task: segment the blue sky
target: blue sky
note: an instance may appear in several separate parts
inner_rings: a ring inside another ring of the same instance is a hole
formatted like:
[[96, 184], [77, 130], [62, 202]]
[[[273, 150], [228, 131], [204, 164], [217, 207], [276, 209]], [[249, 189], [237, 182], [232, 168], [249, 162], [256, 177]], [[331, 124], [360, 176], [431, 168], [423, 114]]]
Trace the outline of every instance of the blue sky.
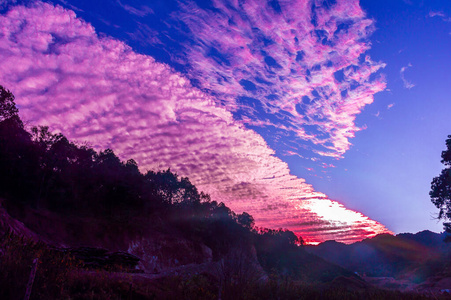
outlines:
[[13, 91], [23, 119], [30, 124], [41, 124], [81, 142], [87, 142], [97, 148], [111, 147], [124, 159], [135, 158], [143, 170], [169, 167], [236, 211], [249, 211], [260, 226], [289, 228], [313, 243], [331, 239], [350, 242], [385, 232], [442, 231], [441, 223], [433, 219], [436, 211], [428, 197], [431, 179], [441, 171], [440, 154], [451, 131], [450, 71], [451, 5], [450, 1], [358, 1], [354, 0], [328, 1], [293, 0], [289, 1], [185, 1], [54, 1], [0, 1], [2, 31], [0, 53], [0, 83]]
[[[376, 30], [371, 37], [372, 47], [368, 52], [373, 59], [383, 61], [387, 64], [383, 71], [387, 78], [387, 90], [375, 95], [375, 102], [367, 107], [357, 118], [358, 124], [367, 124], [367, 129], [358, 133], [352, 141], [354, 146], [345, 154], [345, 158], [334, 163], [338, 168], [328, 169], [330, 173], [319, 178], [314, 177], [319, 173], [309, 174], [297, 169], [299, 176], [304, 176], [319, 190], [323, 191], [332, 198], [344, 202], [348, 207], [372, 216], [396, 232], [414, 232], [426, 229], [442, 231], [442, 224], [435, 219], [437, 210], [429, 200], [430, 181], [441, 172], [440, 155], [445, 148], [445, 140], [451, 131], [450, 115], [451, 111], [450, 85], [451, 81], [451, 18], [451, 1], [361, 1], [361, 5], [371, 18], [376, 20]], [[402, 67], [407, 67], [403, 78], [414, 85], [409, 89], [405, 85], [400, 73]]]

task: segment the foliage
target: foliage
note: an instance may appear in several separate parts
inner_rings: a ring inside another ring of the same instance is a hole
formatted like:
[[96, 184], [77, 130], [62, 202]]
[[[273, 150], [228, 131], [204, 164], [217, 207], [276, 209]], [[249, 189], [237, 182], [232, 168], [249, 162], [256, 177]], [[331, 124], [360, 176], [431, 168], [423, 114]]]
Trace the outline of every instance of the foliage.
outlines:
[[255, 222], [253, 217], [246, 212], [243, 212], [243, 213], [237, 216], [237, 220], [239, 224], [240, 224], [246, 228], [251, 229], [255, 226]]
[[[10, 210], [28, 208], [48, 211], [53, 215], [67, 220], [67, 227], [72, 227], [82, 216], [87, 220], [97, 219], [96, 224], [107, 224], [103, 234], [96, 231], [96, 235], [110, 235], [114, 232], [119, 240], [121, 233], [127, 234], [131, 240], [134, 233], [138, 234], [147, 228], [156, 227], [171, 234], [180, 234], [189, 239], [201, 242], [213, 250], [213, 259], [218, 260], [238, 245], [250, 245], [255, 241], [254, 218], [246, 212], [237, 215], [225, 205], [211, 200], [208, 195], [198, 191], [188, 178], [179, 176], [170, 170], [148, 171], [144, 174], [139, 171], [138, 164], [132, 159], [124, 162], [110, 149], [98, 152], [86, 145], [71, 142], [62, 133], [52, 133], [47, 126], [32, 127], [28, 133], [17, 114], [12, 95], [7, 91], [7, 105], [3, 106], [4, 115], [9, 117], [0, 122], [0, 197], [5, 199], [4, 203]], [[284, 231], [280, 235], [294, 243], [299, 241], [292, 232]], [[84, 235], [94, 234], [94, 230]], [[83, 236], [77, 233], [70, 236]]]
[[0, 290], [2, 299], [20, 299], [24, 297], [31, 270], [32, 263], [34, 259], [38, 259], [36, 275], [31, 292], [32, 299], [48, 299], [60, 297], [67, 287], [66, 281], [69, 273], [79, 266], [79, 262], [69, 255], [51, 249], [42, 243], [36, 243], [19, 236], [15, 235], [10, 232], [6, 232], [0, 239], [0, 264], [2, 272], [0, 274]]
[[98, 152], [87, 146], [74, 144], [61, 134], [52, 134], [47, 127], [34, 127], [31, 135], [24, 129], [22, 124], [13, 117], [0, 122], [0, 169], [0, 196], [5, 198], [12, 204], [29, 205], [36, 208], [44, 208], [56, 212], [101, 216], [119, 219], [127, 218], [133, 215], [143, 215], [164, 209], [174, 208], [178, 205], [193, 206], [209, 199], [206, 195], [197, 191], [187, 178], [180, 178], [169, 170], [156, 172], [148, 171], [145, 175], [141, 174], [135, 161], [122, 162], [111, 149]]
[[285, 229], [272, 230], [274, 229], [259, 228], [256, 243], [255, 242], [259, 262], [266, 271], [278, 274], [282, 274], [291, 278], [302, 279], [306, 279], [307, 274], [311, 274], [311, 270], [307, 270], [304, 265], [311, 261], [304, 249], [301, 247], [304, 243], [301, 237], [297, 237], [294, 233]]
[[[434, 178], [431, 184], [431, 188], [430, 195], [432, 203], [439, 209], [439, 214], [438, 219], [451, 220], [451, 134], [446, 141], [447, 150], [443, 151], [441, 155], [442, 159], [441, 162], [445, 167], [442, 171], [440, 175]], [[445, 222], [444, 225], [445, 230], [449, 233], [451, 233], [451, 222]]]
[[18, 112], [18, 110], [16, 106], [15, 105], [14, 99], [15, 99], [12, 93], [11, 92], [0, 85], [0, 121], [1, 121], [17, 116]]
[[[131, 297], [149, 299], [155, 296], [164, 299], [216, 299], [219, 291], [224, 299], [248, 299], [275, 298], [297, 298], [298, 288], [291, 285], [292, 280], [305, 279], [314, 267], [314, 261], [303, 249], [303, 240], [292, 232], [285, 229], [275, 230], [256, 228], [253, 217], [247, 213], [236, 214], [223, 203], [212, 201], [209, 196], [200, 191], [185, 177], [180, 177], [169, 169], [141, 173], [136, 162], [131, 159], [124, 162], [110, 149], [96, 151], [87, 145], [71, 142], [62, 133], [52, 133], [46, 126], [34, 127], [28, 133], [19, 117], [11, 94], [5, 90], [0, 122], [0, 197], [8, 210], [16, 212], [24, 223], [34, 221], [26, 218], [27, 214], [46, 212], [31, 225], [45, 230], [44, 222], [58, 228], [52, 228], [48, 238], [53, 238], [66, 229], [65, 236], [85, 245], [108, 238], [117, 243], [126, 236], [131, 241], [136, 241], [155, 233], [176, 238], [180, 237], [198, 246], [202, 245], [210, 248], [213, 261], [219, 265], [215, 279], [202, 275], [186, 278], [173, 277], [157, 288], [130, 285], [136, 283], [126, 278], [118, 278], [101, 270], [98, 277], [82, 271], [72, 257], [54, 251], [43, 245], [22, 241], [10, 236], [1, 241], [0, 266], [4, 271], [1, 283], [9, 298], [24, 297], [13, 293], [22, 293], [30, 271], [30, 263], [38, 256], [41, 260], [36, 281], [38, 288], [34, 291], [37, 298], [116, 299]], [[182, 247], [174, 247], [175, 242], [163, 249], [175, 256], [184, 255]], [[280, 279], [266, 283], [260, 280], [262, 271]], [[53, 219], [60, 221], [57, 226], [52, 223]], [[280, 284], [280, 280], [287, 280], [285, 285]], [[325, 279], [331, 280], [336, 272]]]

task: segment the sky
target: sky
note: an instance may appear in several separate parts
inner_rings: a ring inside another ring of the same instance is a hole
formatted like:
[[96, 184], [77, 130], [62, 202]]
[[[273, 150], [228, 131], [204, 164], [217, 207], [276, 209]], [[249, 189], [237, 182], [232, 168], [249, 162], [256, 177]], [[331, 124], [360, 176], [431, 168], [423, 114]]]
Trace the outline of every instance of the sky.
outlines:
[[0, 1], [0, 83], [15, 94], [21, 117], [28, 126], [45, 125], [79, 143], [87, 143], [97, 149], [112, 148], [121, 159], [136, 159], [142, 171], [170, 168], [181, 176], [186, 176], [202, 191], [209, 193], [214, 201], [221, 201], [238, 213], [245, 211], [254, 216], [257, 226], [291, 229], [310, 244], [332, 239], [348, 243], [384, 233], [416, 232], [427, 229], [438, 232], [443, 229], [428, 195], [432, 178], [441, 172], [440, 154], [451, 131], [450, 69], [451, 65], [451, 1], [390, 0], [378, 1], [239, 0], [119, 1]]

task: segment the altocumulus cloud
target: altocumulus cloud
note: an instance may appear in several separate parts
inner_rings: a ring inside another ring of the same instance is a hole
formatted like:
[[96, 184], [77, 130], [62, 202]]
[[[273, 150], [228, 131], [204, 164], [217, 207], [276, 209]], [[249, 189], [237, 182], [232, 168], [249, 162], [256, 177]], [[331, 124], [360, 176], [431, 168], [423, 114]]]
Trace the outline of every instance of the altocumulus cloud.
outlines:
[[[383, 225], [328, 199], [326, 195], [315, 191], [306, 181], [290, 174], [287, 164], [276, 158], [262, 137], [235, 120], [230, 112], [215, 103], [215, 99], [191, 85], [189, 81], [166, 65], [157, 62], [151, 57], [138, 54], [125, 44], [109, 37], [99, 37], [91, 25], [76, 17], [75, 13], [58, 6], [37, 2], [29, 6], [16, 6], [0, 17], [0, 83], [14, 91], [22, 119], [32, 124], [48, 125], [52, 130], [62, 132], [70, 138], [82, 142], [86, 141], [98, 149], [111, 147], [124, 159], [135, 158], [143, 169], [170, 168], [183, 176], [188, 176], [200, 189], [210, 193], [213, 199], [222, 201], [238, 212], [247, 211], [255, 217], [258, 225], [275, 228], [286, 227], [301, 235], [309, 242], [317, 242], [333, 238], [348, 242], [388, 231]], [[350, 71], [349, 76], [357, 71]]]
[[[355, 118], [367, 104], [372, 103], [374, 94], [386, 88], [384, 76], [375, 74], [386, 64], [372, 61], [370, 57], [363, 54], [371, 47], [368, 39], [374, 28], [373, 21], [367, 19], [357, 0], [317, 1], [300, 0], [284, 1], [263, 1], [259, 0], [233, 1], [212, 0], [209, 8], [200, 7], [193, 1], [187, 1], [180, 5], [181, 9], [172, 14], [174, 26], [180, 25], [179, 34], [189, 37], [179, 42], [184, 51], [174, 53], [173, 61], [188, 66], [187, 76], [195, 80], [204, 89], [210, 91], [226, 104], [228, 110], [233, 112], [247, 125], [268, 128], [284, 136], [290, 136], [299, 144], [318, 155], [339, 158], [351, 147], [350, 139], [361, 129], [355, 123]], [[155, 38], [148, 43], [158, 44], [162, 42]]]

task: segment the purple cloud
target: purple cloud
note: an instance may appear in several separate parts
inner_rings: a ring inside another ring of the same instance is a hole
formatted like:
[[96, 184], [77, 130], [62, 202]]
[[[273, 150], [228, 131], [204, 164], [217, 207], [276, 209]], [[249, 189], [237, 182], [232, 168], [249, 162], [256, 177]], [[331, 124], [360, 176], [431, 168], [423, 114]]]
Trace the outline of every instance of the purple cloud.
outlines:
[[[185, 50], [186, 56], [178, 60], [183, 64], [187, 60], [192, 69], [187, 73], [204, 88], [213, 92], [222, 101], [226, 101], [228, 110], [241, 112], [245, 124], [256, 126], [272, 126], [296, 136], [301, 140], [311, 142], [316, 145], [312, 150], [317, 154], [339, 158], [351, 147], [350, 140], [360, 128], [355, 125], [355, 118], [367, 104], [372, 103], [374, 94], [385, 89], [386, 85], [383, 75], [370, 80], [370, 76], [386, 65], [373, 60], [363, 54], [371, 47], [367, 39], [374, 29], [373, 21], [367, 19], [357, 0], [351, 1], [339, 0], [328, 8], [314, 2], [304, 0], [280, 1], [280, 11], [275, 9], [269, 3], [256, 0], [226, 2], [215, 0], [211, 3], [217, 9], [213, 11], [200, 8], [191, 2], [182, 6], [182, 12], [174, 13], [174, 17], [182, 21], [192, 32], [191, 39]], [[254, 99], [265, 113], [238, 100], [243, 96]], [[309, 126], [317, 129], [314, 133], [308, 131]]]
[[[317, 242], [333, 238], [348, 242], [388, 231], [383, 225], [328, 198], [301, 179], [291, 175], [287, 165], [275, 156], [262, 137], [235, 120], [230, 112], [217, 104], [215, 99], [191, 85], [187, 79], [164, 64], [158, 63], [151, 57], [138, 54], [125, 44], [108, 37], [99, 37], [91, 25], [76, 17], [75, 12], [40, 2], [26, 7], [18, 5], [0, 17], [0, 83], [15, 93], [22, 119], [29, 124], [47, 125], [54, 131], [61, 132], [71, 139], [89, 143], [97, 149], [112, 148], [123, 159], [135, 158], [143, 172], [147, 169], [170, 168], [182, 176], [186, 176], [203, 191], [210, 193], [214, 200], [223, 201], [237, 212], [247, 211], [255, 217], [258, 225], [275, 228], [286, 227], [301, 235], [309, 242]], [[356, 113], [369, 98], [370, 93], [380, 89], [369, 84], [348, 92], [357, 94], [341, 104], [331, 116], [346, 118], [345, 124], [354, 118], [341, 110]], [[371, 72], [364, 66], [347, 72], [348, 76], [361, 77], [357, 73]], [[366, 64], [368, 68], [379, 68], [371, 63]], [[214, 66], [206, 63], [205, 68]]]
[[430, 11], [429, 13], [429, 17], [434, 17], [438, 16], [439, 17], [444, 18], [447, 16], [441, 11]]
[[143, 17], [147, 15], [154, 14], [153, 10], [147, 6], [141, 6], [138, 8], [122, 3], [120, 0], [116, 0], [117, 4], [123, 8], [125, 10], [131, 14], [139, 17]]

